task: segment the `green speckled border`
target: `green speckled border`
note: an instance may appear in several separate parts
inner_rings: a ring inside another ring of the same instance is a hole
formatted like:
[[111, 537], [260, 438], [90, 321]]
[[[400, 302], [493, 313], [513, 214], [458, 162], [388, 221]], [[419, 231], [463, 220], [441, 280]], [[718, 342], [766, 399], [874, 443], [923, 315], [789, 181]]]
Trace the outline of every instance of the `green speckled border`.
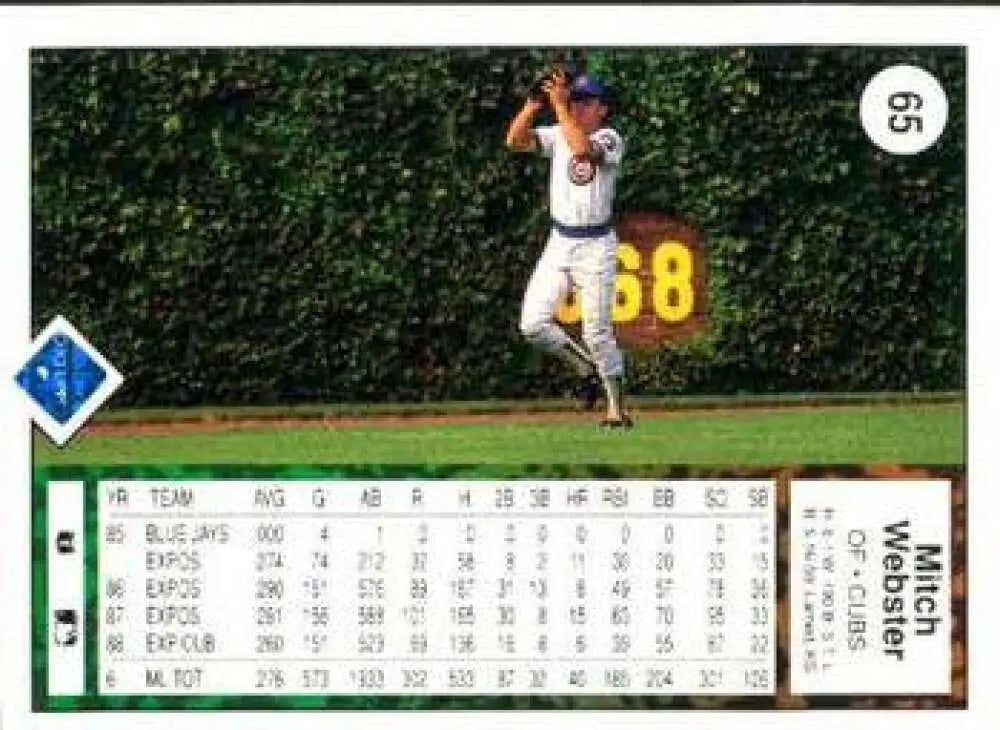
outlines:
[[[953, 595], [953, 639], [959, 646], [960, 664], [953, 667], [953, 693], [944, 697], [853, 696], [791, 697], [788, 690], [787, 632], [780, 610], [777, 631], [777, 693], [773, 696], [762, 696], [596, 695], [581, 696], [473, 695], [451, 696], [289, 695], [103, 696], [97, 694], [97, 623], [98, 587], [97, 481], [108, 479], [284, 479], [596, 479], [641, 478], [674, 479], [775, 478], [778, 483], [776, 599], [780, 605], [787, 600], [788, 543], [781, 539], [789, 523], [787, 490], [789, 478], [870, 478], [874, 477], [949, 478], [953, 484], [953, 568], [957, 585], [963, 584], [966, 567], [965, 528], [965, 466], [826, 467], [822, 466], [724, 468], [651, 465], [442, 465], [300, 465], [296, 466], [194, 465], [103, 467], [37, 467], [32, 476], [32, 708], [38, 712], [205, 710], [370, 710], [381, 711], [404, 710], [667, 710], [671, 709], [756, 710], [827, 708], [887, 709], [966, 708], [966, 596]], [[46, 485], [51, 479], [84, 481], [87, 531], [85, 562], [87, 572], [86, 611], [87, 694], [79, 697], [49, 697], [47, 690], [47, 660]]]

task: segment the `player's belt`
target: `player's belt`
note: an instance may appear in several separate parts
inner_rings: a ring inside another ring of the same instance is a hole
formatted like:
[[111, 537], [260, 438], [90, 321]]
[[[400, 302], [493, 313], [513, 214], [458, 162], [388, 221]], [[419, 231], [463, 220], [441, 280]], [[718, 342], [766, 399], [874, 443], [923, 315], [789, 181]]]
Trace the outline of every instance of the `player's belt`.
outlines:
[[553, 219], [552, 222], [552, 227], [562, 235], [571, 238], [588, 238], [604, 236], [612, 232], [612, 226], [610, 222], [598, 225], [582, 226], [573, 226], [565, 225]]

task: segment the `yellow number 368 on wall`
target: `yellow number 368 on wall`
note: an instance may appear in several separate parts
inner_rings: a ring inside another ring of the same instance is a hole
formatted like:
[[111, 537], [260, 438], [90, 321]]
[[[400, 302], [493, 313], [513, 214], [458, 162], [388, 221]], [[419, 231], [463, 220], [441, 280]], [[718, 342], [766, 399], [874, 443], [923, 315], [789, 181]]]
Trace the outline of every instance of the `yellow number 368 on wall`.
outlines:
[[[613, 314], [618, 339], [631, 346], [654, 346], [666, 341], [676, 341], [703, 329], [708, 324], [705, 309], [705, 279], [703, 249], [700, 238], [695, 231], [662, 214], [636, 213], [625, 217], [618, 228], [619, 242], [617, 253], [619, 269], [616, 279], [616, 297]], [[577, 325], [581, 318], [579, 302], [573, 291], [557, 310], [557, 319], [567, 325]]]

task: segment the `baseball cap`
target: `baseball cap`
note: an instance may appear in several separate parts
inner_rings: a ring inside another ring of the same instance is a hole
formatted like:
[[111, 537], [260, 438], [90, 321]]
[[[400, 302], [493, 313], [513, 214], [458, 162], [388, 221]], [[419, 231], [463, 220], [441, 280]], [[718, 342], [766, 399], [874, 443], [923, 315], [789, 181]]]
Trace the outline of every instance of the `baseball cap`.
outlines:
[[591, 97], [607, 101], [610, 95], [610, 90], [608, 86], [594, 76], [586, 74], [575, 77], [570, 87], [570, 93], [571, 99], [581, 99]]

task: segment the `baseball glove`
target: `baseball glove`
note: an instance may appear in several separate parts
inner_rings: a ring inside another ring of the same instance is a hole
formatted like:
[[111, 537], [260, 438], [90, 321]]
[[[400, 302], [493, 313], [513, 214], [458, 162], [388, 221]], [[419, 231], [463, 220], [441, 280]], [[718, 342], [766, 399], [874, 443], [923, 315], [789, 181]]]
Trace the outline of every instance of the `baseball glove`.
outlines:
[[[536, 78], [529, 89], [529, 97], [540, 102], [547, 102], [548, 98], [543, 89], [543, 85], [548, 81], [552, 79], [555, 73], [555, 70], [548, 70]], [[574, 78], [574, 74], [564, 69], [563, 73], [566, 78], [568, 84], [572, 84]]]

